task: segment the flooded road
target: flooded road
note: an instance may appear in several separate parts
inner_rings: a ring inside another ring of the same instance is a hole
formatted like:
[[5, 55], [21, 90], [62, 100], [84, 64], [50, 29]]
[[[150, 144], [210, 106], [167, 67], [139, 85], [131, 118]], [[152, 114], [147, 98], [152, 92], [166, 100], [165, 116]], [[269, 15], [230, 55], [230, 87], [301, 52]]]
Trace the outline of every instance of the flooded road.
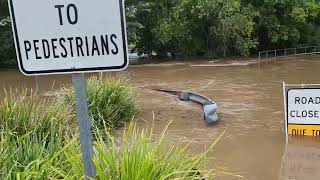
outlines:
[[[154, 121], [156, 132], [160, 132], [164, 124], [172, 120], [169, 132], [169, 141], [177, 143], [190, 143], [190, 148], [192, 152], [196, 153], [205, 151], [219, 134], [226, 130], [225, 134], [213, 151], [208, 154], [208, 169], [214, 168], [239, 175], [249, 180], [275, 180], [279, 178], [285, 144], [283, 129], [283, 108], [282, 85], [283, 81], [290, 84], [301, 84], [313, 83], [320, 84], [320, 56], [308, 56], [281, 60], [262, 64], [234, 64], [228, 65], [209, 63], [204, 64], [194, 63], [187, 64], [132, 66], [125, 72], [120, 73], [129, 77], [132, 85], [136, 88], [138, 101], [141, 111], [137, 118], [140, 126], [146, 126]], [[202, 118], [202, 108], [196, 104], [178, 101], [175, 97], [164, 93], [154, 91], [153, 87], [163, 87], [178, 90], [187, 90], [209, 97], [219, 105], [219, 114], [221, 121], [213, 126], [206, 126]], [[0, 88], [7, 87], [17, 88], [24, 87], [35, 88], [34, 78], [22, 76], [18, 71], [12, 70], [5, 71], [1, 69], [0, 76]], [[41, 94], [53, 89], [58, 89], [65, 84], [70, 84], [71, 76], [51, 76], [39, 78]], [[229, 175], [223, 175], [218, 179], [240, 179]], [[1, 90], [0, 95], [4, 95]]]

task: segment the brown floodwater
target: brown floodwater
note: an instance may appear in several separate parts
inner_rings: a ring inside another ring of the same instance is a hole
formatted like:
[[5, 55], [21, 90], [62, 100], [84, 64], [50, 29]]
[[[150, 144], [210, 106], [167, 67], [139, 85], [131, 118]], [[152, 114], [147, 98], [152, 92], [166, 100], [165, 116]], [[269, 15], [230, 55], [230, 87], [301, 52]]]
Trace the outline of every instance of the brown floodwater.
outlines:
[[[297, 57], [264, 63], [258, 65], [253, 61], [243, 62], [211, 63], [199, 61], [193, 62], [132, 66], [120, 74], [128, 76], [137, 93], [137, 101], [141, 111], [136, 117], [139, 126], [145, 127], [153, 123], [158, 134], [167, 122], [172, 121], [169, 130], [168, 141], [175, 143], [189, 143], [191, 153], [199, 153], [205, 151], [212, 143], [218, 135], [225, 131], [225, 133], [216, 146], [208, 155], [207, 169], [216, 169], [241, 176], [222, 175], [217, 179], [239, 179], [258, 180], [275, 180], [281, 178], [286, 180], [288, 172], [282, 173], [284, 164], [285, 140], [283, 130], [283, 107], [282, 82], [294, 84], [306, 84], [311, 83], [320, 84], [319, 72], [320, 66], [320, 56], [308, 56], [304, 57]], [[163, 87], [178, 90], [185, 90], [195, 92], [209, 97], [219, 105], [220, 122], [212, 126], [207, 126], [202, 119], [202, 108], [196, 104], [178, 101], [174, 96], [154, 91], [154, 87]], [[0, 70], [0, 88], [35, 88], [35, 78], [22, 76], [17, 70]], [[58, 89], [65, 85], [70, 85], [71, 81], [70, 75], [56, 75], [39, 77], [39, 86], [42, 94]], [[0, 96], [3, 96], [3, 91], [0, 91]]]

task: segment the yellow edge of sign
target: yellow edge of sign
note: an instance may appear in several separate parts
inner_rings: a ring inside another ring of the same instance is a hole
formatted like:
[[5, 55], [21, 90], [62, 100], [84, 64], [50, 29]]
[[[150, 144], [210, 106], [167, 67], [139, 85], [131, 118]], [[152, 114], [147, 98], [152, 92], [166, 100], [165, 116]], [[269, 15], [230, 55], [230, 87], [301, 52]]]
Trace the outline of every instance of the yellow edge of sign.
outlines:
[[290, 125], [289, 123], [288, 128], [288, 133], [289, 135], [306, 136], [320, 136], [320, 125]]

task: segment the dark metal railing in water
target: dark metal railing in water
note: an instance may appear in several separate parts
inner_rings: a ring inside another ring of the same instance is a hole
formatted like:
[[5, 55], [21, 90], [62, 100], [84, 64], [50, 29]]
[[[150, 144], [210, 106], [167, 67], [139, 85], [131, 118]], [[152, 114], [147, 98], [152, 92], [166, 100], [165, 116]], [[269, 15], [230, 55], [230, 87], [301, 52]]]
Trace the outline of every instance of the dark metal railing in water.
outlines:
[[220, 119], [219, 118], [217, 114], [218, 106], [215, 102], [208, 98], [204, 96], [196, 94], [191, 92], [181, 91], [172, 90], [164, 89], [158, 88], [160, 89], [155, 89], [155, 90], [172, 94], [177, 96], [180, 100], [185, 101], [192, 101], [197, 103], [203, 106], [204, 120], [209, 124], [211, 124], [216, 122]]
[[263, 51], [259, 52], [259, 61], [264, 60], [268, 60], [273, 58], [284, 57], [294, 56], [305, 55], [316, 54], [320, 54], [320, 46], [306, 46], [306, 47], [288, 48], [283, 49], [279, 49]]

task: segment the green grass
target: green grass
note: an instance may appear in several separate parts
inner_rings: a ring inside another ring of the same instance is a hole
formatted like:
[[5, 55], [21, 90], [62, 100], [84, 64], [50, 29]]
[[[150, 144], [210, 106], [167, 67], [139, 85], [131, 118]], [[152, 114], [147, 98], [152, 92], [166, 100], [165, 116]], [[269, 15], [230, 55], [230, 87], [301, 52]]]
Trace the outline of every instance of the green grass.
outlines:
[[25, 91], [21, 92], [17, 92], [10, 90], [5, 92], [5, 97], [0, 104], [0, 179], [22, 179], [38, 179], [40, 180], [49, 178], [56, 179], [62, 176], [57, 172], [64, 167], [63, 159], [65, 159], [63, 153], [59, 153], [67, 140], [70, 136], [73, 128], [72, 121], [73, 118], [66, 113], [62, 108], [44, 100], [40, 100], [38, 97], [34, 96], [32, 92]]
[[[68, 108], [61, 106], [55, 105], [48, 101], [41, 100], [26, 91], [22, 93], [8, 91], [4, 99], [0, 104], [0, 180], [23, 180], [62, 179], [75, 180], [84, 179], [81, 151], [77, 130], [76, 129], [74, 116], [68, 114]], [[202, 179], [202, 177], [208, 177], [212, 179], [218, 174], [214, 171], [205, 171], [204, 169], [206, 155], [220, 139], [220, 136], [207, 151], [199, 155], [193, 155], [189, 153], [187, 145], [173, 144], [169, 144], [165, 141], [167, 136], [166, 132], [169, 124], [166, 126], [160, 136], [154, 136], [153, 129], [140, 129], [136, 127], [135, 123], [130, 123], [123, 134], [122, 138], [117, 138], [113, 137], [109, 130], [109, 125], [107, 121], [103, 121], [103, 127], [97, 127], [93, 128], [95, 137], [94, 146], [94, 162], [97, 173], [97, 179], [102, 180], [143, 180], [190, 179]]]
[[[182, 180], [201, 179], [207, 177], [213, 178], [217, 173], [202, 171], [205, 157], [207, 154], [220, 139], [220, 136], [207, 151], [197, 156], [188, 153], [188, 145], [167, 145], [165, 142], [167, 129], [169, 125], [169, 123], [158, 138], [154, 137], [152, 129], [148, 130], [137, 128], [135, 124], [131, 123], [121, 139], [116, 139], [110, 135], [106, 128], [104, 131], [98, 131], [94, 148], [95, 153], [94, 162], [97, 173], [97, 179], [102, 180], [142, 180], [140, 179], [149, 180], [184, 179]], [[71, 178], [79, 179], [83, 178], [83, 167], [81, 161], [80, 145], [74, 145], [67, 148], [66, 155], [72, 166], [70, 170], [74, 176]]]
[[22, 136], [14, 135], [7, 132], [1, 134], [0, 149], [0, 179], [6, 180], [6, 179], [10, 180], [19, 179], [23, 180], [26, 179], [33, 179], [37, 180], [50, 179], [56, 179], [64, 177], [58, 172], [66, 170], [64, 170], [68, 165], [65, 161], [65, 157], [61, 151], [64, 145], [63, 138], [62, 134], [56, 134], [55, 136], [49, 135], [51, 133], [43, 134], [35, 134], [31, 132]]
[[[108, 128], [112, 129], [123, 126], [126, 121], [131, 120], [137, 111], [134, 95], [132, 88], [125, 79], [121, 78], [103, 77], [101, 76], [97, 77], [93, 76], [87, 80], [88, 102], [90, 115], [92, 118], [95, 125], [102, 128], [106, 124]], [[69, 106], [75, 113], [75, 95], [73, 89], [64, 89], [62, 94], [57, 100], [65, 106]]]
[[31, 132], [34, 134], [46, 134], [49, 132], [58, 132], [62, 128], [66, 132], [73, 130], [76, 122], [74, 116], [69, 113], [67, 109], [63, 107], [40, 98], [32, 93], [34, 92], [29, 92], [26, 90], [20, 92], [11, 90], [5, 90], [4, 98], [0, 104], [0, 131], [6, 131], [18, 136], [24, 135]]

